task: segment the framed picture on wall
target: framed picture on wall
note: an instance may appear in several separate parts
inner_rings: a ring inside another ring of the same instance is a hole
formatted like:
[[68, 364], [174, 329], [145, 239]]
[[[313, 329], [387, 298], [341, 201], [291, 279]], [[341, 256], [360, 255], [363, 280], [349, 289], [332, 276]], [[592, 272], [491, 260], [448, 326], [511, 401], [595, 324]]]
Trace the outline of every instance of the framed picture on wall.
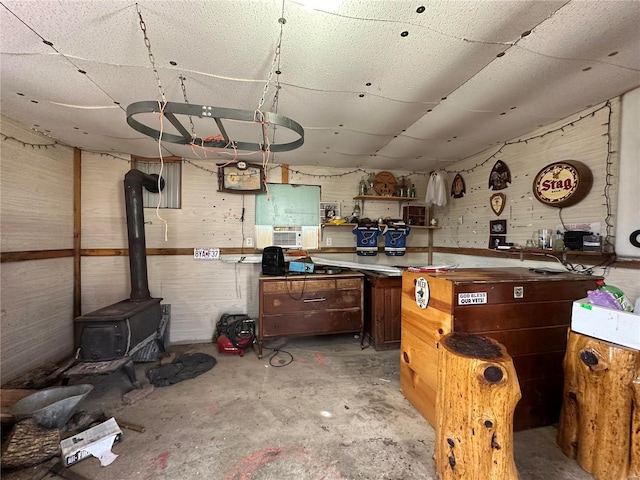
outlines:
[[505, 244], [506, 240], [506, 236], [500, 235], [490, 235], [488, 248], [492, 249], [496, 249], [500, 246]]
[[264, 168], [260, 165], [247, 163], [242, 161], [236, 163], [227, 165], [218, 165], [218, 191], [230, 193], [261, 193], [265, 191], [265, 188], [263, 180], [264, 176]]
[[490, 235], [505, 235], [507, 232], [507, 221], [505, 220], [492, 220], [494, 221], [490, 221]]
[[330, 221], [335, 218], [340, 218], [340, 204], [336, 202], [320, 202], [320, 215], [321, 223], [325, 223]]

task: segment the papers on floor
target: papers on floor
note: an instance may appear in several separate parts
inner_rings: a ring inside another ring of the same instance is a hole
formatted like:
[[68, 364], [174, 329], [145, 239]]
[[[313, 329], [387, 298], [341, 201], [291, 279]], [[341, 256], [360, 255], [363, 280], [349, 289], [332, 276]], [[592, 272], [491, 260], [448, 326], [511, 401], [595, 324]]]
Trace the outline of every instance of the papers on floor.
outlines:
[[100, 460], [101, 466], [106, 466], [112, 463], [118, 457], [111, 450], [113, 444], [120, 441], [123, 433], [113, 417], [103, 423], [61, 441], [62, 459], [64, 467], [72, 465], [90, 456], [94, 456]]

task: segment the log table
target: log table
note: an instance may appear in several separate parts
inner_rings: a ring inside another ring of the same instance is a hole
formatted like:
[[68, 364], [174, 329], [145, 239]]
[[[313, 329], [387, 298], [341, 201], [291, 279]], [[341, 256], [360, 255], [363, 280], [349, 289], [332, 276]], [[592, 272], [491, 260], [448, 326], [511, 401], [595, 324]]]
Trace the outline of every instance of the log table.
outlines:
[[640, 351], [580, 334], [570, 330], [564, 362], [565, 379], [563, 401], [557, 438], [557, 443], [566, 456], [576, 459], [578, 464], [597, 480], [624, 480], [640, 477]]
[[474, 334], [454, 332], [443, 337], [439, 345], [439, 358], [438, 387], [436, 399], [437, 422], [435, 452], [436, 470], [441, 480], [517, 480], [518, 476], [513, 456], [513, 420], [515, 408], [521, 396], [518, 380], [513, 363], [504, 346], [491, 338]]

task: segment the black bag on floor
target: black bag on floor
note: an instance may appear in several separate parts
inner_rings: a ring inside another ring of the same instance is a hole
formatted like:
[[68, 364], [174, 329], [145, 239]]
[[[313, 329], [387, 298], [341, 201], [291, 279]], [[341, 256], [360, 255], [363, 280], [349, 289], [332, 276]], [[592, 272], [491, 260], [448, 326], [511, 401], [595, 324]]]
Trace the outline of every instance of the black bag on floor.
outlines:
[[184, 380], [194, 378], [213, 368], [217, 362], [215, 358], [209, 355], [202, 353], [194, 353], [192, 354], [183, 354], [176, 358], [172, 363], [148, 370], [146, 375], [152, 384], [156, 387], [166, 386], [174, 384]]

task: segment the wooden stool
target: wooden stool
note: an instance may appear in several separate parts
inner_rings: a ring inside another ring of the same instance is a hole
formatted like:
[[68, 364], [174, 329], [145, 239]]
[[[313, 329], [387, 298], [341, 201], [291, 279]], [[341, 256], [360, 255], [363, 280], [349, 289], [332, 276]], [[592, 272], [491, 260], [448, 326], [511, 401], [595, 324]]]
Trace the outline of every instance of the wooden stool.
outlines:
[[597, 480], [623, 480], [640, 477], [640, 352], [632, 349], [577, 333], [569, 330], [564, 366], [565, 379], [563, 401], [557, 438], [557, 443], [566, 456], [576, 459], [578, 464]]
[[461, 479], [504, 480], [517, 480], [518, 476], [513, 456], [513, 413], [521, 395], [519, 384], [513, 363], [504, 346], [492, 339], [477, 335], [454, 332], [443, 336], [439, 344], [438, 386], [436, 400], [436, 416], [437, 420], [435, 452], [436, 469], [441, 480]]

